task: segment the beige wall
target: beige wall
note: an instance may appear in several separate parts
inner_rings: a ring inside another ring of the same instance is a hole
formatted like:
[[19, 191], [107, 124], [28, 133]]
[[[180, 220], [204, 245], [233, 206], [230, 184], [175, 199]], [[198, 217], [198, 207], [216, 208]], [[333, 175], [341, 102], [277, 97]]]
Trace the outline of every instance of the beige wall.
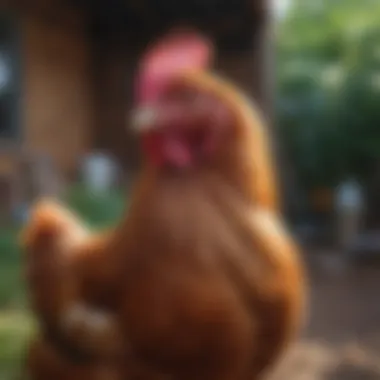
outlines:
[[85, 19], [75, 12], [69, 9], [56, 6], [52, 8], [42, 6], [37, 8], [22, 9], [20, 13], [20, 24], [22, 40], [22, 122], [22, 139], [24, 148], [28, 151], [46, 152], [51, 155], [65, 172], [72, 172], [76, 167], [82, 153], [87, 149], [89, 142], [92, 112], [90, 45], [86, 35], [86, 26]]

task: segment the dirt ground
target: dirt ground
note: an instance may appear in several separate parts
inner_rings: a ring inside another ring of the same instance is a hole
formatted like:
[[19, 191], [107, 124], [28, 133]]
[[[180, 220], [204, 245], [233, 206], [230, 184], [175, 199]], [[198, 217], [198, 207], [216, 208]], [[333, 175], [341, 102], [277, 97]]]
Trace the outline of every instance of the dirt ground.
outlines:
[[273, 380], [380, 380], [380, 264], [369, 266], [347, 266], [328, 255], [312, 256], [309, 265], [310, 283], [311, 287], [309, 316], [306, 328], [301, 338], [289, 352], [273, 377]]

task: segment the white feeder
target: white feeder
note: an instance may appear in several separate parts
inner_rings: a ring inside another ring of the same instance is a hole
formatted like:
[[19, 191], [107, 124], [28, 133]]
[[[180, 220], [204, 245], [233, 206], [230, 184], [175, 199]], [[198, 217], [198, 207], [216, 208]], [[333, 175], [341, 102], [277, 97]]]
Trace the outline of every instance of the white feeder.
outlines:
[[337, 226], [337, 241], [340, 247], [345, 251], [352, 247], [353, 244], [357, 239], [361, 229], [365, 208], [364, 196], [362, 186], [354, 179], [349, 179], [338, 186], [336, 190], [335, 199], [335, 206]]
[[117, 167], [115, 163], [108, 155], [101, 153], [95, 153], [88, 156], [84, 159], [83, 166], [83, 179], [85, 184], [92, 192], [97, 193], [105, 193], [109, 191], [116, 181], [117, 171]]

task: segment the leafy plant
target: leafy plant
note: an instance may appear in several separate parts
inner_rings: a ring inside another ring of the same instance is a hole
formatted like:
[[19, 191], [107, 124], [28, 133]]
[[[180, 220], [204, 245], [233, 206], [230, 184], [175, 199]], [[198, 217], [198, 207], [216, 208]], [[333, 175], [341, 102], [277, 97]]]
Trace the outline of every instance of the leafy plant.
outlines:
[[378, 44], [380, 37], [380, 2], [368, 0], [356, 1], [337, 1], [293, 0], [293, 7], [287, 19], [279, 26], [277, 68], [278, 92], [277, 115], [281, 138], [285, 142], [298, 176], [306, 191], [319, 186], [333, 186], [348, 174], [356, 176], [368, 185], [372, 182], [379, 166], [380, 156], [380, 110], [378, 104], [380, 92], [380, 48]]
[[95, 228], [103, 228], [116, 223], [116, 222], [121, 216], [125, 209], [125, 196], [121, 191], [114, 189], [104, 194], [97, 194], [92, 192], [83, 185], [79, 184], [69, 189], [65, 199], [69, 207], [77, 213], [91, 226]]

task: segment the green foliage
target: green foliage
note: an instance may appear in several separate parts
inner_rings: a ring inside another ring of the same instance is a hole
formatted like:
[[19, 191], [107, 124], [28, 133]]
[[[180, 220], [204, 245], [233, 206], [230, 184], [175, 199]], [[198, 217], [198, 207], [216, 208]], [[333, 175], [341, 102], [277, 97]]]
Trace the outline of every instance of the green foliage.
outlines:
[[91, 226], [95, 228], [103, 228], [115, 224], [125, 210], [125, 195], [120, 191], [115, 189], [105, 194], [95, 194], [90, 191], [83, 185], [78, 185], [71, 188], [65, 198], [68, 205], [72, 209], [77, 213]]
[[24, 294], [22, 280], [22, 275], [19, 268], [20, 256], [20, 251], [18, 247], [17, 236], [17, 229], [13, 228], [5, 229], [0, 232], [0, 261], [1, 259], [0, 268], [0, 308], [12, 308], [24, 304]]
[[301, 183], [305, 184], [306, 189], [316, 186], [332, 186], [348, 174], [353, 174], [368, 183], [375, 174], [376, 163], [380, 158], [380, 110], [378, 104], [380, 92], [380, 49], [378, 45], [380, 38], [380, 2], [368, 0], [354, 1], [324, 0], [294, 0], [289, 16], [279, 27], [278, 40], [278, 105], [278, 120], [281, 131], [282, 138], [288, 146]]

